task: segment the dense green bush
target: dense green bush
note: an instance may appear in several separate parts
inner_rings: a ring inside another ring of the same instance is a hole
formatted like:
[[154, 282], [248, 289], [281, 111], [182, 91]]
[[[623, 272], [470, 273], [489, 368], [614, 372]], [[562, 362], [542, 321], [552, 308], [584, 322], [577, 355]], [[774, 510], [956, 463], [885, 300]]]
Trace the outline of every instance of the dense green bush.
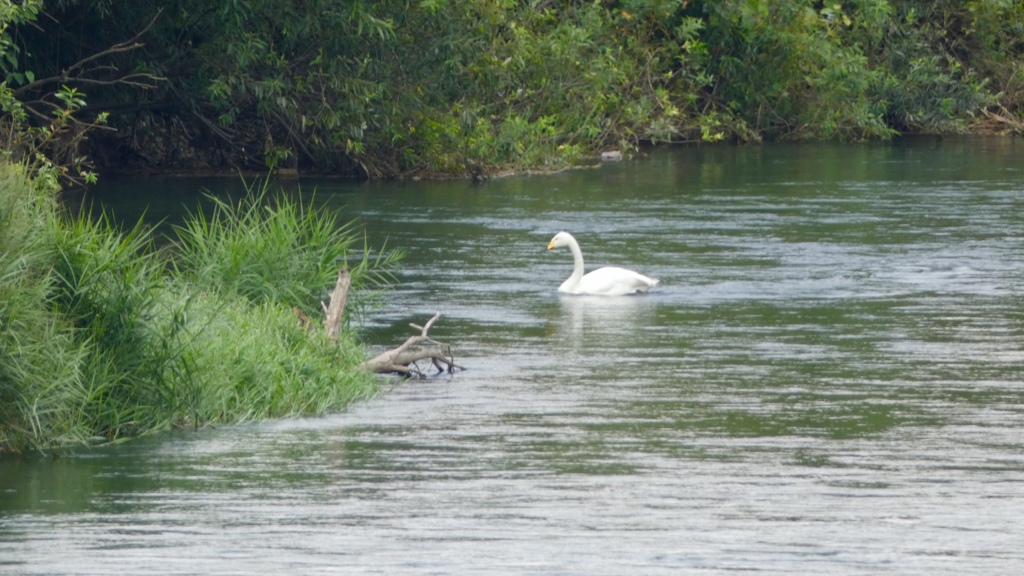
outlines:
[[[192, 218], [180, 231], [191, 236], [158, 251], [151, 233], [139, 227], [121, 232], [105, 217], [69, 219], [60, 213], [48, 190], [36, 188], [18, 167], [0, 163], [0, 359], [0, 452], [42, 450], [116, 440], [176, 427], [322, 413], [375, 393], [376, 379], [355, 367], [364, 356], [351, 331], [343, 331], [339, 342], [300, 327], [292, 306], [312, 310], [317, 297], [330, 287], [355, 238], [351, 226], [335, 226], [335, 218], [281, 198], [270, 204], [253, 202], [240, 212], [221, 204], [214, 230]], [[195, 245], [214, 245], [225, 240], [223, 230], [245, 230], [250, 251], [196, 253]], [[365, 282], [383, 282], [396, 256], [350, 263]], [[225, 283], [223, 270], [234, 270], [245, 282]], [[288, 263], [271, 271], [259, 267]]]
[[[498, 167], [562, 166], [605, 147], [631, 148], [640, 142], [749, 141], [770, 138], [887, 138], [898, 131], [961, 132], [988, 112], [998, 111], [1004, 127], [1020, 130], [1024, 87], [1024, 3], [1012, 0], [621, 0], [594, 2], [563, 0], [425, 0], [413, 1], [180, 0], [172, 3], [64, 0], [47, 6], [47, 18], [33, 21], [35, 0], [0, 20], [6, 29], [0, 49], [7, 85], [0, 93], [8, 125], [23, 123], [42, 129], [40, 117], [64, 110], [59, 151], [82, 144], [81, 131], [109, 117], [116, 132], [93, 132], [90, 151], [110, 165], [297, 167], [381, 178], [420, 172], [477, 173]], [[58, 97], [62, 85], [77, 91], [72, 99]]]

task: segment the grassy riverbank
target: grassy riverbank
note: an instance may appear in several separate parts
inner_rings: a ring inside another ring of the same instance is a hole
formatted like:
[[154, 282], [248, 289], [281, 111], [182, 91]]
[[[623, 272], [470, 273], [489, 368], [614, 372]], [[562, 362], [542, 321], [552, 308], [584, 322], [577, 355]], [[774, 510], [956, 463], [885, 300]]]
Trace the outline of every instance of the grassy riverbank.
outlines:
[[340, 261], [353, 270], [355, 298], [384, 283], [397, 254], [375, 260], [347, 261], [349, 249], [363, 238], [350, 226], [340, 225], [332, 214], [322, 213], [285, 198], [272, 198], [256, 189], [242, 205], [220, 204], [211, 212], [194, 214], [178, 231], [168, 247], [156, 247], [152, 233], [139, 226], [123, 232], [102, 215], [70, 219], [47, 191], [34, 184], [17, 165], [1, 164], [0, 169], [0, 379], [0, 452], [42, 451], [113, 441], [167, 429], [320, 413], [341, 408], [376, 391], [375, 377], [355, 368], [365, 354], [350, 330], [344, 330], [338, 342], [299, 327], [293, 306], [314, 315], [321, 295], [332, 285]]

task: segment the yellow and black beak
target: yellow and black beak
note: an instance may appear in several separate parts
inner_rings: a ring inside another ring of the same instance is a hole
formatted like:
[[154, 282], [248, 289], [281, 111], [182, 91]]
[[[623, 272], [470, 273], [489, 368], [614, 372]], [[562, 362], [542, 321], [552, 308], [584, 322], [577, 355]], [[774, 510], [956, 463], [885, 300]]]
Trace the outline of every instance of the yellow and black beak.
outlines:
[[553, 240], [551, 241], [550, 241], [547, 247], [548, 250], [551, 250], [555, 248], [555, 241]]

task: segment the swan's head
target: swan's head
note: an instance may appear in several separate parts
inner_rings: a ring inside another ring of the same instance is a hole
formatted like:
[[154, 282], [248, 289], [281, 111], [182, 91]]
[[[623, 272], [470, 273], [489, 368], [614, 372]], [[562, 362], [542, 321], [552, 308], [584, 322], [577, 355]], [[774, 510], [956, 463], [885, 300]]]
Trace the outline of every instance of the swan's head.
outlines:
[[547, 247], [549, 251], [550, 250], [561, 247], [568, 246], [572, 243], [573, 237], [569, 233], [565, 232], [560, 232], [552, 238]]

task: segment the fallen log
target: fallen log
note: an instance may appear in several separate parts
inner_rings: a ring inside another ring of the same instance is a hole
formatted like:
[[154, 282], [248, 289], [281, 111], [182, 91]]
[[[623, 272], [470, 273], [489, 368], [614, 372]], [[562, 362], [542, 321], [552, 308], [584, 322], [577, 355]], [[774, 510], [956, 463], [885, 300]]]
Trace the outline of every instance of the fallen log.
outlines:
[[[454, 362], [454, 357], [450, 346], [432, 339], [428, 335], [429, 330], [442, 315], [439, 311], [423, 326], [409, 324], [414, 328], [421, 331], [419, 335], [411, 336], [401, 345], [361, 363], [360, 368], [380, 373], [393, 373], [423, 378], [424, 374], [417, 365], [418, 361], [429, 360], [439, 373], [446, 371], [452, 374], [456, 369], [466, 370]], [[351, 285], [351, 275], [345, 267], [339, 270], [335, 288], [331, 293], [329, 304], [320, 302], [324, 313], [323, 327], [330, 338], [337, 339], [340, 332], [348, 292]], [[308, 330], [312, 330], [313, 325], [312, 321], [297, 306], [294, 310], [300, 324]]]
[[428, 335], [429, 330], [441, 316], [441, 312], [437, 312], [423, 327], [410, 323], [411, 328], [420, 329], [420, 334], [409, 337], [402, 345], [382, 353], [377, 356], [362, 363], [360, 367], [379, 373], [395, 373], [407, 376], [425, 377], [423, 373], [416, 363], [423, 360], [430, 360], [432, 365], [441, 373], [445, 371], [452, 374], [456, 369], [465, 370], [465, 368], [455, 363], [453, 354], [449, 345], [431, 339]]

